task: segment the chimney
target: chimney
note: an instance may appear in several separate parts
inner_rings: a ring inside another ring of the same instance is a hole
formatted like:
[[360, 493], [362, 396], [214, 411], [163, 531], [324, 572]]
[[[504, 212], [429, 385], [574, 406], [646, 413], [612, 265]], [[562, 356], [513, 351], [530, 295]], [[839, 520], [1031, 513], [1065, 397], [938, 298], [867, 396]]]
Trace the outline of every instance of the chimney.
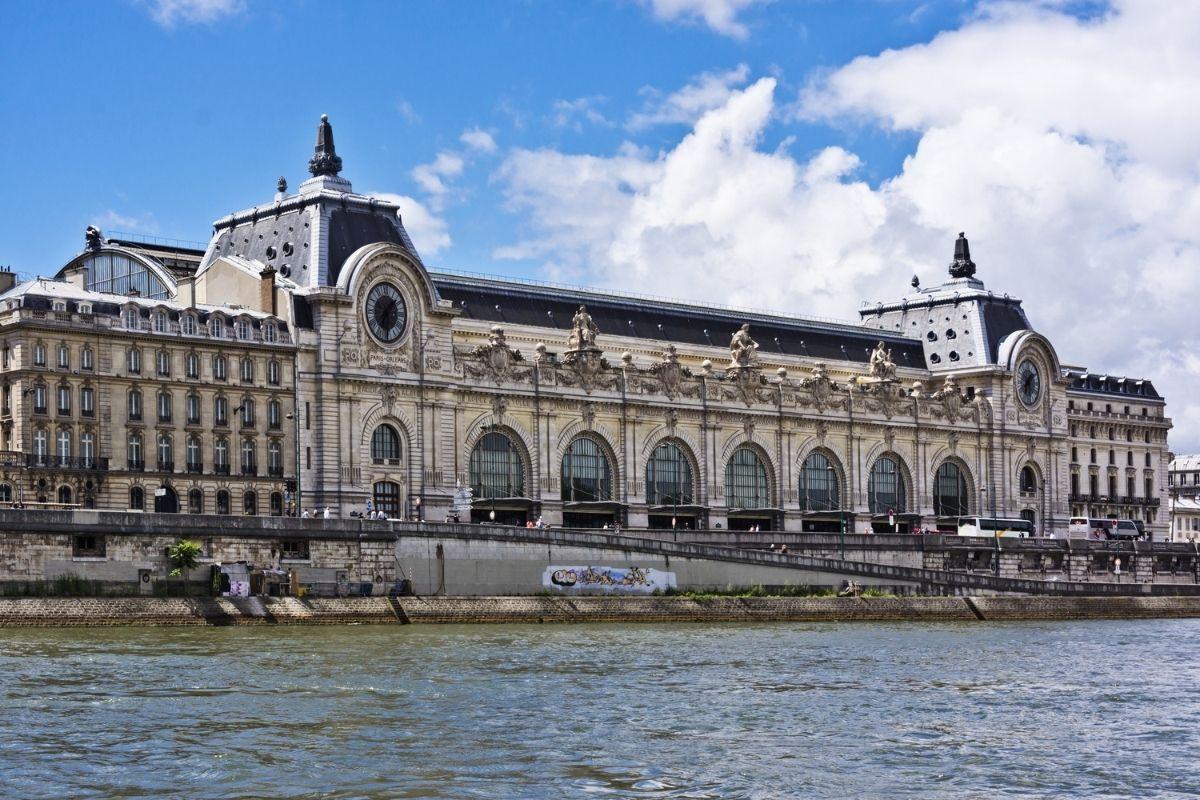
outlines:
[[275, 282], [276, 271], [272, 266], [267, 266], [260, 272], [259, 299], [259, 310], [277, 316]]
[[185, 308], [194, 308], [196, 300], [195, 295], [195, 277], [190, 275], [181, 277], [177, 281], [178, 290], [177, 293], [177, 301], [182, 304]]
[[15, 272], [5, 269], [0, 269], [0, 293], [5, 292], [14, 287], [16, 282], [16, 277]]

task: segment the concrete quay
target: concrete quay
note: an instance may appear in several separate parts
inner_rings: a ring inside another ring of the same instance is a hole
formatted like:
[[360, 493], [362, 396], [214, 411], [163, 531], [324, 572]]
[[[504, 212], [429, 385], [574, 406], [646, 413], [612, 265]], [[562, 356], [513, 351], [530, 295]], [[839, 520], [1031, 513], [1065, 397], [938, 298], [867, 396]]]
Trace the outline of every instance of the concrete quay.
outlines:
[[891, 621], [976, 623], [1033, 620], [1121, 619], [1200, 617], [1200, 597], [871, 597], [849, 598], [823, 597], [538, 597], [270, 598], [46, 598], [0, 599], [0, 628], [205, 625], [438, 624], [642, 623], [863, 622]]

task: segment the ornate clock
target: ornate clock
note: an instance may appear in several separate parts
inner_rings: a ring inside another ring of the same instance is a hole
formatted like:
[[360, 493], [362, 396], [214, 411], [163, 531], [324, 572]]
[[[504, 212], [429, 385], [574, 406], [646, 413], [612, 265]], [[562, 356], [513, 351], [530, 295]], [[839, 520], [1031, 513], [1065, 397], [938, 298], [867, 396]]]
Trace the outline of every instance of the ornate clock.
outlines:
[[373, 286], [367, 296], [365, 307], [366, 320], [371, 332], [380, 341], [387, 344], [396, 342], [404, 332], [407, 324], [407, 309], [403, 296], [395, 286], [385, 281]]
[[1038, 402], [1041, 395], [1041, 377], [1037, 366], [1030, 360], [1026, 359], [1019, 364], [1016, 376], [1017, 391], [1020, 399], [1027, 407], [1034, 407]]

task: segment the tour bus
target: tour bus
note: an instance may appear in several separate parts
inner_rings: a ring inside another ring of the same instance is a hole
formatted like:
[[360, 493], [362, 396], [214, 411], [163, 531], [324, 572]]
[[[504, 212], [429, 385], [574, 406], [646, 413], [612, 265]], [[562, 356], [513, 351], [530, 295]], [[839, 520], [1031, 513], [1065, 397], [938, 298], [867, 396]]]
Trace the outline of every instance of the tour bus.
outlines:
[[958, 536], [1008, 537], [1033, 538], [1036, 534], [1033, 522], [1026, 519], [1016, 518], [989, 518], [976, 516], [958, 517]]
[[1099, 538], [1108, 539], [1126, 539], [1133, 540], [1139, 538], [1141, 531], [1137, 523], [1127, 519], [1071, 517], [1069, 521], [1068, 533], [1070, 538], [1082, 539], [1097, 538], [1095, 531], [1101, 531]]

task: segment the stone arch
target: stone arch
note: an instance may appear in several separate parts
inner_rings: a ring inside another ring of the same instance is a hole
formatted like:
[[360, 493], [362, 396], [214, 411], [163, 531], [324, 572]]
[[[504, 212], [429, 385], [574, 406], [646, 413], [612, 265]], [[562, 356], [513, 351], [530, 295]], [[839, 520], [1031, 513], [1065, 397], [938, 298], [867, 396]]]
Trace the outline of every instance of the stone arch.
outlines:
[[[798, 492], [805, 462], [812, 454], [821, 454], [827, 458], [835, 472], [840, 502], [843, 508], [849, 508], [851, 496], [849, 491], [848, 474], [845, 461], [841, 453], [825, 441], [813, 437], [801, 444], [794, 463], [793, 474], [796, 487]], [[803, 499], [798, 496], [797, 502]]]
[[582, 419], [576, 419], [564, 427], [560, 432], [556, 449], [555, 474], [561, 474], [561, 467], [568, 445], [576, 438], [582, 435], [591, 437], [599, 443], [607, 456], [613, 469], [614, 492], [623, 495], [623, 491], [618, 492], [618, 487], [622, 487], [625, 476], [624, 462], [617, 457], [617, 449], [612, 442], [617, 440], [607, 426], [601, 423], [588, 427]]
[[[722, 446], [720, 454], [720, 463], [725, 464], [736, 449], [744, 444], [750, 444], [762, 450], [769, 470], [773, 476], [774, 481], [777, 477], [775, 459], [771, 454], [773, 450], [773, 445], [756, 431], [751, 432], [749, 436], [745, 430], [739, 430], [734, 432], [727, 438]], [[724, 471], [723, 466], [721, 478], [723, 482]]]
[[720, 472], [716, 484], [718, 489], [721, 493], [722, 505], [726, 505], [728, 501], [726, 494], [726, 485], [729, 463], [735, 452], [744, 447], [753, 451], [761, 460], [767, 473], [768, 491], [771, 501], [775, 507], [781, 506], [780, 486], [775, 462], [767, 448], [755, 437], [748, 437], [743, 434], [740, 440], [735, 444], [728, 443], [722, 452], [722, 457], [719, 464]]
[[949, 454], [947, 448], [942, 448], [930, 462], [934, 465], [928, 477], [930, 509], [934, 507], [934, 496], [936, 492], [936, 476], [943, 464], [952, 463], [958, 468], [966, 484], [967, 490], [967, 513], [978, 513], [980, 504], [978, 483], [972, 470], [966, 460], [957, 455]]
[[904, 487], [906, 512], [910, 511], [916, 504], [914, 474], [910, 464], [896, 448], [887, 449], [881, 444], [876, 448], [872, 448], [872, 453], [865, 461], [865, 469], [863, 475], [863, 488], [869, 511], [870, 493], [870, 477], [877, 462], [884, 457], [890, 457], [897, 462], [902, 483]]
[[[376, 481], [388, 480], [398, 483], [402, 487], [414, 485], [414, 470], [420, 470], [420, 461], [414, 445], [415, 440], [414, 427], [411, 420], [403, 411], [394, 408], [387, 413], [381, 404], [371, 409], [363, 419], [360, 433], [359, 462], [362, 466], [360, 485], [373, 486]], [[400, 437], [402, 450], [400, 466], [375, 465], [371, 457], [371, 442], [373, 434], [378, 425], [386, 423], [395, 428]]]
[[668, 443], [675, 445], [683, 454], [692, 471], [692, 492], [695, 503], [700, 499], [703, 480], [701, 463], [694, 445], [677, 432], [671, 432], [664, 426], [654, 432], [660, 434], [648, 436], [638, 458], [635, 480], [640, 489], [638, 493], [644, 500], [649, 494], [647, 479], [650, 457], [661, 444]]
[[[400, 270], [408, 273], [412, 278], [413, 288], [416, 292], [424, 310], [437, 308], [439, 300], [429, 274], [417, 258], [402, 246], [390, 243], [376, 243], [363, 246], [349, 256], [338, 274], [336, 286], [350, 296], [357, 297], [367, 285], [372, 282], [379, 265], [398, 261]], [[392, 275], [397, 274], [393, 268]]]
[[525, 494], [531, 497], [537, 497], [540, 493], [537, 479], [537, 466], [534, 454], [536, 452], [529, 432], [512, 415], [505, 413], [501, 415], [498, 422], [495, 415], [489, 412], [478, 416], [468, 424], [462, 440], [462, 448], [459, 461], [460, 469], [458, 480], [461, 485], [466, 486], [470, 485], [470, 467], [471, 457], [475, 447], [485, 434], [495, 431], [507, 435], [516, 445], [522, 461]]

